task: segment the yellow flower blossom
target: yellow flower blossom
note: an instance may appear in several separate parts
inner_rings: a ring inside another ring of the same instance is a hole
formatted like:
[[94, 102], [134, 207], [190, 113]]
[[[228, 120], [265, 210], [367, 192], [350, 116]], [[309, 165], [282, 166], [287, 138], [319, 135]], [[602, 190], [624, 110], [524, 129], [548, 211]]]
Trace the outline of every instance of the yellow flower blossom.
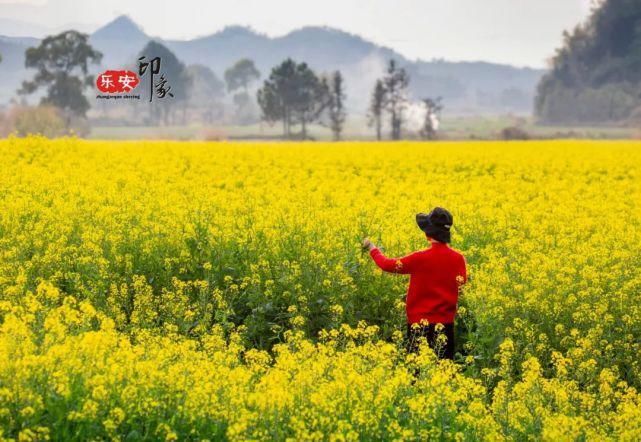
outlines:
[[[640, 175], [641, 153], [636, 142], [581, 141], [404, 143], [319, 143], [251, 144], [150, 141], [121, 142], [9, 137], [0, 144], [0, 440], [117, 440], [131, 438], [178, 440], [641, 440], [641, 196]], [[470, 276], [456, 320], [456, 361], [439, 361], [423, 342], [420, 354], [407, 354], [404, 345], [406, 276], [380, 276], [366, 253], [353, 245], [366, 235], [396, 258], [428, 245], [413, 221], [414, 213], [443, 205], [455, 214], [451, 244], [465, 255]]]

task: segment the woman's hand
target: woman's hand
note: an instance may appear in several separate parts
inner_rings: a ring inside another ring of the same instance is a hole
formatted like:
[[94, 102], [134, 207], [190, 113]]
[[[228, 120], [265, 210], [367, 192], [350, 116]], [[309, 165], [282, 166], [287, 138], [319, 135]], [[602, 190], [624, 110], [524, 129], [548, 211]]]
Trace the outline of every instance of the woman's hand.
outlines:
[[364, 238], [362, 241], [362, 245], [361, 243], [363, 249], [366, 249], [370, 251], [374, 249], [376, 247], [368, 238]]

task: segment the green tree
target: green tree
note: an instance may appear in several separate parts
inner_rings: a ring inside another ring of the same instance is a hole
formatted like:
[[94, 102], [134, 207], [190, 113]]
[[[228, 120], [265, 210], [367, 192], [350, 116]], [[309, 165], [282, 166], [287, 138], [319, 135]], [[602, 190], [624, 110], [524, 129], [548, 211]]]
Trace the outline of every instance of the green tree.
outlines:
[[335, 71], [332, 75], [330, 80], [328, 110], [329, 126], [333, 134], [334, 141], [340, 141], [346, 118], [346, 113], [344, 103], [346, 97], [344, 89], [344, 81], [340, 71]]
[[375, 84], [374, 90], [373, 90], [368, 111], [368, 126], [375, 126], [377, 140], [381, 141], [382, 135], [382, 120], [386, 98], [386, 91], [382, 80], [378, 79]]
[[199, 64], [187, 66], [187, 73], [189, 77], [188, 96], [188, 106], [201, 113], [203, 119], [206, 123], [210, 124], [217, 118], [221, 117], [223, 112], [223, 106], [221, 101], [224, 95], [224, 84], [209, 67]]
[[18, 93], [25, 95], [33, 93], [41, 88], [47, 88], [47, 94], [42, 98], [41, 103], [54, 105], [64, 112], [68, 124], [72, 115], [84, 116], [91, 105], [83, 94], [84, 89], [93, 85], [93, 77], [88, 72], [90, 63], [99, 63], [102, 57], [101, 53], [93, 49], [88, 42], [88, 35], [74, 31], [67, 31], [57, 35], [47, 37], [36, 47], [29, 47], [25, 53], [25, 67], [37, 70], [34, 78], [30, 81], [24, 81]]
[[283, 136], [289, 138], [291, 131], [291, 105], [283, 99], [284, 85], [283, 79], [275, 76], [273, 71], [270, 79], [265, 81], [263, 87], [257, 91], [257, 101], [261, 110], [261, 119], [269, 124], [273, 124], [279, 121], [283, 123]]
[[326, 80], [320, 78], [310, 69], [306, 63], [298, 63], [288, 58], [279, 65], [273, 68], [268, 79], [264, 81], [263, 87], [257, 92], [257, 98], [262, 114], [261, 118], [268, 123], [274, 123], [281, 120], [283, 124], [283, 135], [289, 139], [292, 134], [292, 126], [298, 123], [301, 127], [300, 136], [304, 139], [308, 137], [307, 130], [309, 124], [319, 120], [323, 112], [329, 104], [329, 87]]
[[233, 101], [236, 108], [236, 120], [243, 123], [248, 122], [255, 118], [252, 100], [249, 95], [249, 88], [252, 83], [260, 78], [260, 73], [252, 60], [244, 58], [238, 61], [231, 67], [225, 71], [224, 76], [228, 92], [233, 92], [237, 91], [233, 96]]
[[296, 122], [300, 124], [301, 128], [301, 139], [307, 139], [308, 135], [307, 131], [308, 125], [314, 122], [320, 121], [323, 113], [328, 108], [330, 97], [329, 86], [326, 78], [320, 78], [310, 69], [306, 63], [298, 64], [294, 81], [295, 88], [294, 99], [294, 117]]
[[[156, 57], [160, 58], [160, 73], [154, 76], [153, 85], [151, 83], [151, 66], [140, 79], [141, 83], [138, 87], [141, 92], [141, 97], [148, 102], [151, 97], [149, 109], [150, 121], [159, 124], [161, 120], [165, 125], [175, 123], [178, 110], [184, 109], [188, 102], [188, 90], [190, 82], [190, 78], [185, 65], [167, 47], [154, 40], [148, 42], [138, 55], [138, 60], [147, 64]], [[163, 98], [158, 97], [155, 91], [162, 75], [166, 81], [164, 88], [170, 92], [174, 97], [167, 95]]]
[[[540, 80], [535, 101], [535, 112], [540, 121], [551, 123], [591, 122], [615, 121], [627, 118], [637, 107], [641, 106], [641, 97], [638, 92], [641, 87], [641, 79], [638, 74], [641, 69], [641, 3], [637, 0], [603, 0], [596, 3], [589, 18], [571, 32], [564, 32], [562, 45], [551, 61], [551, 70]], [[622, 96], [631, 92], [635, 103]], [[595, 107], [601, 109], [595, 112]]]
[[241, 88], [247, 95], [250, 84], [260, 78], [260, 73], [252, 60], [244, 58], [244, 59], [239, 60], [231, 67], [226, 70], [224, 74], [224, 78], [226, 83], [228, 92], [233, 92]]

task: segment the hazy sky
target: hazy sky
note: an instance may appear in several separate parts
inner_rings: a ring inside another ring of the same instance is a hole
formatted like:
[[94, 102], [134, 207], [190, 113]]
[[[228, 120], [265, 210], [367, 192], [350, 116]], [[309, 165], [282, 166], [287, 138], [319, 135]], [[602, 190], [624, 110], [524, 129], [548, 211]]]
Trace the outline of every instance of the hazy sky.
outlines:
[[306, 25], [327, 25], [360, 35], [365, 38], [393, 48], [412, 59], [484, 60], [526, 66], [542, 67], [560, 43], [562, 30], [572, 28], [589, 14], [591, 0], [305, 0], [62, 0], [0, 0], [0, 18], [18, 20], [56, 29], [69, 24], [88, 24], [94, 28], [107, 22], [121, 14], [127, 14], [150, 35], [171, 39], [186, 39], [213, 33], [231, 24], [249, 25], [255, 30], [274, 37]]

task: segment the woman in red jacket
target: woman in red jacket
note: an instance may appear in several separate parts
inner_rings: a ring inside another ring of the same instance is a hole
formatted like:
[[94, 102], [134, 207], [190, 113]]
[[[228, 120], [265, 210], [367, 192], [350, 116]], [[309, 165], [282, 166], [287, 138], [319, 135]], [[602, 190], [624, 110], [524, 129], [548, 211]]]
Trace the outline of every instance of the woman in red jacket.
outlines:
[[[466, 262], [462, 254], [449, 247], [450, 231], [453, 221], [451, 213], [445, 209], [436, 206], [429, 214], [420, 213], [416, 215], [417, 224], [426, 235], [431, 244], [430, 248], [418, 251], [401, 258], [387, 258], [367, 237], [363, 241], [363, 247], [370, 251], [370, 256], [383, 271], [402, 274], [410, 274], [410, 278], [406, 302], [408, 351], [414, 352], [418, 350], [418, 337], [425, 337], [430, 347], [435, 350], [439, 358], [454, 359], [454, 321], [460, 287], [467, 282]], [[437, 338], [439, 334], [443, 334], [447, 340]]]

